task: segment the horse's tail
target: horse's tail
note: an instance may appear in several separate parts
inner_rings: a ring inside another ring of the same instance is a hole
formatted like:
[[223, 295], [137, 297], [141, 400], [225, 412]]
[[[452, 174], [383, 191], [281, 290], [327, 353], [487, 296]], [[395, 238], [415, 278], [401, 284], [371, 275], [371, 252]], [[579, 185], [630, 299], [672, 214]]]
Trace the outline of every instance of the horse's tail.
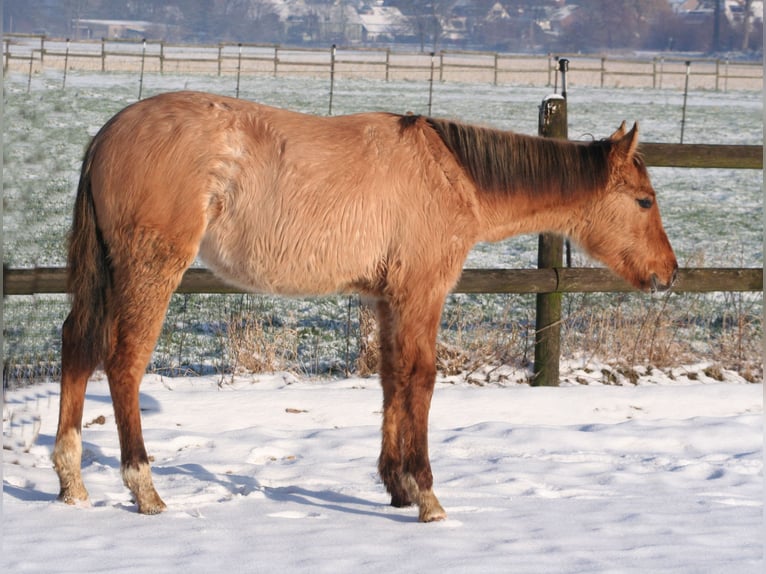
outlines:
[[98, 226], [92, 190], [91, 171], [98, 136], [88, 146], [83, 163], [75, 202], [73, 222], [68, 241], [67, 276], [67, 289], [71, 299], [71, 311], [67, 321], [67, 330], [71, 347], [82, 361], [94, 368], [106, 358], [111, 347], [112, 317], [110, 306], [110, 296], [112, 276], [107, 245]]

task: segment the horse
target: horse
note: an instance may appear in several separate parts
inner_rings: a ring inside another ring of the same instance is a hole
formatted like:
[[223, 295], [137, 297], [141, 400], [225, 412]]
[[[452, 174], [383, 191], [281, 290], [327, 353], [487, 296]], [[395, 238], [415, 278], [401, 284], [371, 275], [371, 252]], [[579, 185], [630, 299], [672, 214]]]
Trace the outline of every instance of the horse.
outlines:
[[101, 365], [108, 379], [121, 449], [121, 478], [133, 496], [139, 513], [156, 514], [167, 508], [154, 487], [142, 432], [138, 389], [155, 344], [172, 294], [197, 256], [222, 279], [248, 291], [293, 296], [357, 293], [371, 301], [377, 314], [381, 354], [379, 373], [383, 394], [383, 416], [378, 471], [394, 507], [417, 505], [420, 522], [443, 520], [447, 514], [434, 493], [428, 446], [428, 416], [436, 378], [435, 345], [444, 300], [458, 280], [470, 249], [478, 242], [492, 242], [523, 233], [552, 232], [568, 236], [636, 288], [644, 291], [669, 289], [679, 267], [661, 222], [656, 197], [638, 147], [638, 124], [628, 131], [625, 122], [607, 139], [582, 142], [555, 140], [418, 115], [375, 112], [333, 117], [315, 116], [198, 91], [160, 94], [128, 106], [109, 120], [91, 140], [84, 155], [68, 243], [68, 290], [72, 308], [63, 325], [60, 413], [52, 461], [60, 482], [59, 499], [71, 504], [87, 503], [89, 497], [81, 476], [83, 405], [88, 377]]

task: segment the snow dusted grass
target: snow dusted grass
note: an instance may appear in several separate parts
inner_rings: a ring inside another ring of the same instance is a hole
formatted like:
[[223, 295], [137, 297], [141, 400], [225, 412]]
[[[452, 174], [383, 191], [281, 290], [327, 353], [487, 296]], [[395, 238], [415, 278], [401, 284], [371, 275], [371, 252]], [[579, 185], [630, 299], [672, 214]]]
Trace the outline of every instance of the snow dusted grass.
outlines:
[[[52, 72], [33, 77], [31, 94], [26, 93], [26, 76], [10, 74], [5, 81], [4, 162], [4, 262], [16, 267], [63, 265], [65, 240], [84, 147], [106, 119], [137, 98], [138, 82], [136, 75], [71, 73], [62, 91], [60, 74]], [[223, 372], [289, 370], [299, 375], [356, 373], [366, 334], [359, 329], [358, 300], [341, 297], [312, 300], [289, 300], [252, 296], [175, 296], [150, 369], [159, 373]], [[762, 296], [758, 294], [672, 294], [668, 299], [653, 299], [640, 294], [567, 295], [564, 299], [564, 355], [607, 363], [613, 371], [671, 367], [704, 361], [714, 367], [736, 370], [750, 380], [762, 380]], [[762, 266], [763, 209], [762, 172], [750, 170], [690, 170], [653, 168], [651, 176], [659, 195], [666, 228], [682, 266]], [[502, 373], [505, 367], [524, 371], [532, 357], [534, 298], [527, 295], [452, 295], [444, 312], [439, 367], [444, 374]], [[642, 141], [679, 141], [682, 94], [667, 90], [604, 90], [579, 87], [568, 94], [571, 138], [606, 137], [623, 119], [640, 121]], [[57, 377], [59, 330], [68, 309], [64, 296], [36, 296], [4, 300], [6, 357], [12, 357], [18, 379]], [[529, 133], [537, 131], [537, 106], [550, 89], [449, 83], [435, 86], [433, 114]], [[762, 101], [759, 93], [692, 92], [689, 98], [685, 140], [694, 143], [762, 143]], [[427, 83], [344, 80], [337, 83], [333, 107], [336, 114], [373, 110], [427, 112]], [[313, 113], [327, 114], [328, 82], [315, 79], [242, 78], [242, 97]], [[536, 237], [522, 237], [491, 245], [479, 245], [468, 258], [467, 267], [534, 267], [536, 260]], [[145, 77], [144, 96], [172, 89], [199, 89], [234, 95], [233, 78], [167, 75]], [[574, 251], [575, 266], [592, 264], [581, 253]]]
[[[561, 389], [534, 389], [525, 384], [532, 356], [533, 296], [452, 296], [444, 314], [440, 348], [441, 377], [433, 402], [430, 437], [437, 492], [450, 515], [442, 524], [418, 525], [414, 509], [392, 509], [377, 476], [381, 398], [376, 377], [352, 378], [364, 339], [356, 299], [288, 300], [246, 295], [175, 296], [152, 366], [156, 373], [197, 371], [219, 374], [193, 378], [146, 375], [141, 395], [146, 444], [154, 460], [154, 479], [170, 510], [159, 517], [138, 516], [119, 476], [119, 446], [106, 382], [98, 374], [90, 384], [84, 413], [84, 477], [91, 494], [90, 508], [70, 508], [54, 501], [59, 487], [50, 460], [57, 418], [59, 386], [46, 383], [5, 392], [3, 415], [3, 572], [383, 572], [689, 572], [762, 573], [762, 384], [762, 359], [761, 294], [671, 295], [667, 300], [631, 293], [566, 296]], [[137, 80], [129, 75], [71, 74], [64, 92], [56, 75], [35, 76], [30, 96], [24, 78], [6, 77], [4, 136], [4, 237], [6, 262], [16, 266], [63, 264], [63, 248], [84, 144], [112, 114], [136, 99]], [[762, 174], [742, 171], [653, 169], [667, 230], [683, 265], [762, 266]], [[640, 90], [577, 90], [570, 92], [570, 135], [604, 137], [624, 119], [640, 119], [644, 141], [678, 141], [681, 94]], [[4, 301], [4, 349], [40, 378], [56, 378], [59, 329], [67, 310], [64, 296], [38, 296]], [[436, 86], [434, 113], [534, 134], [537, 107], [548, 90], [450, 85]], [[761, 143], [761, 95], [697, 93], [691, 95], [685, 138], [698, 143]], [[335, 91], [336, 114], [375, 109], [426, 113], [426, 87], [416, 83], [346, 82]], [[326, 113], [326, 81], [261, 79], [242, 82], [245, 97], [315, 113]], [[475, 267], [533, 267], [535, 238], [520, 239], [477, 247], [467, 265]], [[185, 87], [233, 94], [230, 78], [147, 77], [144, 94]], [[276, 369], [277, 375], [242, 374]]]
[[377, 379], [317, 380], [281, 373], [269, 376], [168, 378], [147, 374], [141, 394], [145, 438], [153, 463], [155, 484], [169, 507], [166, 514], [139, 516], [119, 476], [119, 446], [106, 381], [97, 376], [90, 383], [84, 412], [84, 478], [91, 495], [91, 507], [69, 507], [55, 501], [59, 486], [50, 462], [58, 410], [58, 385], [45, 384], [6, 393], [3, 414], [3, 552], [0, 566], [4, 572], [82, 573], [87, 572], [433, 572], [596, 573], [600, 572], [761, 573], [763, 569], [762, 385], [747, 384], [734, 373], [723, 371], [724, 383], [705, 375], [701, 366], [694, 377], [675, 368], [673, 378], [655, 371], [641, 374], [636, 385], [601, 385], [600, 376], [567, 362], [563, 367], [566, 380], [588, 377], [590, 385], [573, 383], [554, 389], [512, 384], [470, 385], [460, 378], [442, 379], [437, 385], [431, 416], [431, 453], [438, 494], [449, 515], [445, 523], [418, 524], [415, 509], [393, 509], [375, 472], [379, 441], [381, 395]]

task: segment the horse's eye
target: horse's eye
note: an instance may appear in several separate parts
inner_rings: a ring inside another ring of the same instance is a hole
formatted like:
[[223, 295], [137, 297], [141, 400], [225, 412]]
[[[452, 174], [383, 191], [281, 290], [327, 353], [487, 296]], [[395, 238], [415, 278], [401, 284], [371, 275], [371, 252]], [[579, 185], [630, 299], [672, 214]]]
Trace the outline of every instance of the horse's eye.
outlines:
[[637, 202], [639, 206], [643, 209], [647, 209], [651, 208], [653, 204], [653, 200], [650, 198], [640, 198], [642, 199], [637, 199]]

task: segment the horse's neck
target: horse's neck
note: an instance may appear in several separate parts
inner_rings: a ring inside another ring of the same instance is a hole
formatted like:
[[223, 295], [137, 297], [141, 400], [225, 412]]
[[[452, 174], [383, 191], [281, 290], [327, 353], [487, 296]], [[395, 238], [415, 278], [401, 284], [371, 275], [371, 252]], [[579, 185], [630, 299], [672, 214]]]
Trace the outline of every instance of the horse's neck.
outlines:
[[567, 202], [555, 201], [549, 196], [537, 195], [533, 191], [529, 193], [482, 192], [478, 193], [482, 225], [481, 241], [498, 241], [512, 236], [530, 233], [553, 232], [569, 236], [577, 221], [581, 218], [582, 202], [576, 197], [571, 197]]
[[508, 137], [508, 144], [517, 147], [514, 153], [507, 153], [503, 167], [516, 176], [502, 178], [503, 188], [477, 189], [477, 196], [484, 218], [484, 235], [489, 242], [520, 234], [551, 231], [567, 235], [578, 225], [582, 217], [583, 207], [593, 202], [608, 182], [608, 168], [606, 150], [602, 144], [579, 144], [571, 142], [550, 142], [538, 138]]

